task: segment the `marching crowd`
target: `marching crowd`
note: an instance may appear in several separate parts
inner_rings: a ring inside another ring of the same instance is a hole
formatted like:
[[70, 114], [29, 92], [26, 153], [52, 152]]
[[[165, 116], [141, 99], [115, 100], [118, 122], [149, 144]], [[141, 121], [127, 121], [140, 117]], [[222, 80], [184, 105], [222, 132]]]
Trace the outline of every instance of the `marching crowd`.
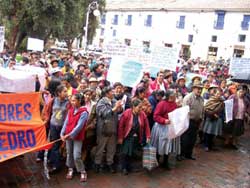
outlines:
[[[36, 79], [36, 91], [41, 93], [41, 116], [45, 124], [49, 140], [54, 141], [61, 138], [61, 141], [56, 142], [50, 150], [48, 157], [51, 168], [49, 173], [55, 173], [63, 168], [62, 156], [66, 156], [66, 165], [68, 169], [66, 179], [72, 179], [75, 170], [80, 173], [80, 181], [84, 183], [87, 179], [86, 168], [93, 166], [96, 172], [102, 172], [105, 167], [114, 174], [119, 163], [122, 173], [126, 176], [133, 167], [132, 160], [141, 155], [142, 147], [149, 144], [157, 149], [157, 159], [161, 167], [170, 170], [169, 161], [169, 155], [175, 155], [177, 161], [188, 160], [196, 160], [193, 151], [198, 138], [205, 151], [209, 152], [216, 149], [214, 138], [219, 136], [224, 138], [224, 147], [238, 149], [238, 138], [244, 134], [244, 125], [245, 119], [250, 111], [250, 98], [248, 86], [230, 81], [228, 73], [228, 63], [221, 59], [217, 62], [202, 61], [198, 58], [185, 61], [180, 59], [176, 71], [160, 70], [157, 74], [156, 78], [152, 78], [149, 72], [144, 72], [143, 77], [136, 87], [132, 88], [126, 86], [119, 82], [111, 83], [106, 79], [110, 61], [108, 57], [93, 54], [85, 55], [78, 53], [65, 53], [56, 50], [42, 53], [34, 52], [23, 52], [19, 62], [8, 52], [0, 54], [0, 65], [8, 69], [15, 69], [15, 65], [43, 67], [46, 71], [46, 88], [42, 88]], [[189, 119], [189, 127], [181, 136], [171, 139], [166, 136], [171, 125], [168, 114], [176, 109], [186, 105], [190, 106]], [[233, 99], [233, 120], [225, 124], [224, 101], [228, 99]], [[37, 162], [44, 160], [44, 152], [40, 151], [37, 156]], [[187, 83], [187, 76], [192, 73], [191, 83]], [[118, 152], [120, 155], [119, 160], [115, 160]]]

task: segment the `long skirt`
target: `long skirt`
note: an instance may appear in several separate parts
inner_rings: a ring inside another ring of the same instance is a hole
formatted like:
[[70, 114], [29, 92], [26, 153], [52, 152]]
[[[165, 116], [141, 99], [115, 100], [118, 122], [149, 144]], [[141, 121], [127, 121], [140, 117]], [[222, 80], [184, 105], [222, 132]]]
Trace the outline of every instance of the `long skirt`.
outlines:
[[169, 153], [173, 153], [179, 155], [181, 152], [180, 137], [175, 138], [173, 139], [169, 139], [168, 136], [168, 125], [163, 125], [156, 123], [155, 123], [152, 130], [151, 135], [151, 142], [152, 146], [156, 147], [157, 151], [159, 155], [168, 155]]
[[215, 135], [215, 136], [222, 135], [223, 123], [222, 119], [220, 118], [216, 119], [212, 119], [208, 117], [207, 117], [204, 124], [203, 128], [203, 132], [208, 134]]
[[234, 137], [238, 137], [244, 134], [244, 120], [238, 119], [234, 119], [234, 120], [230, 122], [224, 126], [224, 132], [233, 136]]

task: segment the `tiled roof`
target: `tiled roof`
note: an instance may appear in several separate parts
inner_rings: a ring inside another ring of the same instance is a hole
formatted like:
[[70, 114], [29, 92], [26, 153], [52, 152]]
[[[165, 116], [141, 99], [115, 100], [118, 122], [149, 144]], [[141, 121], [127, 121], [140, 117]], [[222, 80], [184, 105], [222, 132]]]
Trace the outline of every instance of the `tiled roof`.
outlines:
[[172, 11], [176, 10], [176, 11], [180, 10], [185, 11], [209, 11], [220, 10], [231, 11], [250, 12], [250, 0], [106, 0], [106, 10], [122, 10], [126, 11], [147, 10], [163, 10]]

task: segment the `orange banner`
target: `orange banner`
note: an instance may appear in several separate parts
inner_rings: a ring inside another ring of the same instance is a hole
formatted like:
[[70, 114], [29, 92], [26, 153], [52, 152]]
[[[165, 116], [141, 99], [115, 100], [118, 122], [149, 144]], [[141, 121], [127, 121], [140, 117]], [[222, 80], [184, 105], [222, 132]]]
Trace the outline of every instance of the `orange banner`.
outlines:
[[0, 162], [10, 159], [22, 154], [37, 150], [44, 146], [48, 144], [46, 140], [46, 132], [45, 127], [40, 117], [40, 112], [39, 103], [40, 99], [39, 97], [39, 93], [24, 93], [22, 94], [0, 94]]

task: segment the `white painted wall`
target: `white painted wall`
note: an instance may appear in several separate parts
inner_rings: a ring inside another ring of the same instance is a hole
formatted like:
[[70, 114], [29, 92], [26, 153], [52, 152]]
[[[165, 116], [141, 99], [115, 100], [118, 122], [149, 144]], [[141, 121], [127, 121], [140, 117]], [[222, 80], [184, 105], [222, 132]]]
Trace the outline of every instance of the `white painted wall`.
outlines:
[[[164, 43], [168, 43], [173, 44], [173, 47], [180, 49], [182, 45], [190, 45], [192, 58], [200, 57], [207, 60], [208, 48], [210, 46], [218, 47], [218, 51], [217, 58], [222, 57], [226, 59], [232, 57], [233, 53], [234, 45], [245, 45], [245, 50], [244, 57], [250, 57], [250, 29], [244, 32], [241, 28], [241, 24], [244, 14], [250, 14], [250, 13], [246, 13], [226, 12], [225, 17], [223, 30], [218, 30], [214, 29], [214, 23], [217, 19], [217, 14], [214, 12], [167, 12], [163, 11], [147, 12], [120, 12], [111, 11], [106, 13], [106, 25], [101, 25], [97, 30], [97, 34], [94, 41], [95, 46], [99, 44], [99, 39], [104, 39], [104, 43], [114, 39], [112, 35], [114, 29], [117, 30], [117, 36], [115, 37], [122, 41], [125, 39], [131, 39], [133, 44], [142, 44], [142, 41], [150, 41], [151, 45], [164, 45]], [[176, 24], [181, 15], [186, 16], [185, 21], [185, 28], [183, 29], [176, 28]], [[152, 27], [146, 27], [144, 24], [147, 15], [152, 15]], [[132, 26], [125, 25], [125, 20], [127, 19], [127, 15], [132, 15]], [[238, 42], [238, 34], [246, 34], [246, 42]], [[112, 21], [115, 14], [119, 15], [118, 21], [118, 25], [113, 25]], [[188, 43], [188, 35], [193, 34], [193, 43]], [[217, 35], [217, 42], [211, 42], [212, 35]], [[100, 36], [101, 30], [100, 28], [105, 28], [104, 36]]]

